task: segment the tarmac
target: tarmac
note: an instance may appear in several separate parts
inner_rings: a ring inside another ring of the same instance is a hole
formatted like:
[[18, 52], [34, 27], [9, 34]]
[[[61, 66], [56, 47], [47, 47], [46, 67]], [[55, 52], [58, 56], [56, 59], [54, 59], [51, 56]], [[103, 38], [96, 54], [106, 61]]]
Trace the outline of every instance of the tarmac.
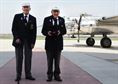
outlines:
[[[65, 40], [64, 43], [64, 49], [62, 53], [61, 60], [61, 76], [63, 80], [62, 82], [58, 82], [53, 80], [50, 84], [118, 84], [118, 41], [113, 41], [112, 47], [108, 49], [104, 48], [101, 48], [99, 44], [99, 41], [96, 41], [96, 43], [94, 47], [87, 47], [84, 40], [80, 41], [78, 44], [76, 40]], [[14, 47], [11, 46], [11, 40], [0, 40], [0, 84], [16, 84], [16, 82], [14, 80], [16, 76], [15, 67], [15, 62]], [[47, 78], [46, 73], [47, 69], [47, 65], [46, 56], [44, 48], [44, 40], [37, 40], [37, 42], [35, 48], [33, 49], [32, 66], [32, 72], [33, 76], [37, 79], [34, 81], [30, 81], [25, 79], [24, 72], [24, 68], [23, 70], [22, 79], [20, 82], [20, 84], [48, 84], [50, 83], [46, 81]]]

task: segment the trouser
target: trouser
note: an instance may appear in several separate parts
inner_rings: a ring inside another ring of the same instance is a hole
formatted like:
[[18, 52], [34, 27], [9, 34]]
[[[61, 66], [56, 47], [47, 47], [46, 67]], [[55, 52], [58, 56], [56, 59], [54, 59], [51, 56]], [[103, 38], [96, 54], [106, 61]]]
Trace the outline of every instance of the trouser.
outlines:
[[[53, 50], [55, 51], [50, 50], [46, 50], [47, 58], [47, 67], [48, 65], [47, 75], [53, 75], [53, 72], [54, 74], [55, 75], [59, 75], [60, 73], [60, 60], [61, 50]], [[54, 64], [54, 73], [53, 71], [53, 63]]]
[[24, 53], [24, 59], [25, 57], [24, 61], [24, 65], [25, 73], [26, 77], [31, 76], [31, 64], [32, 54], [32, 50], [29, 46], [28, 43], [29, 42], [25, 40], [24, 43], [24, 45], [20, 47], [16, 48], [15, 47], [16, 61], [16, 70], [17, 76], [21, 76], [22, 72], [23, 56]]

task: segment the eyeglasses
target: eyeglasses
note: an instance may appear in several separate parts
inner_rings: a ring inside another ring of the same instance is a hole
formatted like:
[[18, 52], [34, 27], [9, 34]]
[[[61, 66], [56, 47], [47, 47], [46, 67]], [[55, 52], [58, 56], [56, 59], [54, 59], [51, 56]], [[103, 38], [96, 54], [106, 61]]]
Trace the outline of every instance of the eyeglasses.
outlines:
[[23, 6], [23, 8], [29, 8], [29, 6]]
[[59, 12], [59, 10], [53, 10], [53, 12]]

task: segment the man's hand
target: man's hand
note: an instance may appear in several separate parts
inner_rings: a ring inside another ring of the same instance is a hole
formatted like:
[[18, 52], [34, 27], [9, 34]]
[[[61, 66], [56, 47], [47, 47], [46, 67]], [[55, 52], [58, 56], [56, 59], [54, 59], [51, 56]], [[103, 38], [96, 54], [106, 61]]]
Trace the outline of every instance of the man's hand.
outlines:
[[20, 39], [16, 39], [16, 43], [18, 44], [22, 42], [21, 41]]
[[31, 48], [33, 49], [34, 48], [34, 44], [31, 44]]
[[51, 36], [53, 35], [51, 33], [53, 32], [49, 31], [48, 30], [48, 35]]

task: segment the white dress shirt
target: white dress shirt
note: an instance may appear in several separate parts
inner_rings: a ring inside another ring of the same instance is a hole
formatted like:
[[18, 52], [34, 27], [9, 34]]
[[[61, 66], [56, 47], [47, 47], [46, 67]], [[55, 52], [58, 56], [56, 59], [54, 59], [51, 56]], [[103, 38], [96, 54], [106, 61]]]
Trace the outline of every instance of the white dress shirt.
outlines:
[[27, 15], [24, 14], [24, 19], [26, 15], [27, 16], [26, 19], [28, 23], [29, 20], [29, 14]]
[[[59, 18], [57, 16], [56, 20], [57, 18], [57, 25], [59, 25]], [[52, 22], [53, 22], [53, 26], [55, 22], [54, 23], [54, 19]]]

